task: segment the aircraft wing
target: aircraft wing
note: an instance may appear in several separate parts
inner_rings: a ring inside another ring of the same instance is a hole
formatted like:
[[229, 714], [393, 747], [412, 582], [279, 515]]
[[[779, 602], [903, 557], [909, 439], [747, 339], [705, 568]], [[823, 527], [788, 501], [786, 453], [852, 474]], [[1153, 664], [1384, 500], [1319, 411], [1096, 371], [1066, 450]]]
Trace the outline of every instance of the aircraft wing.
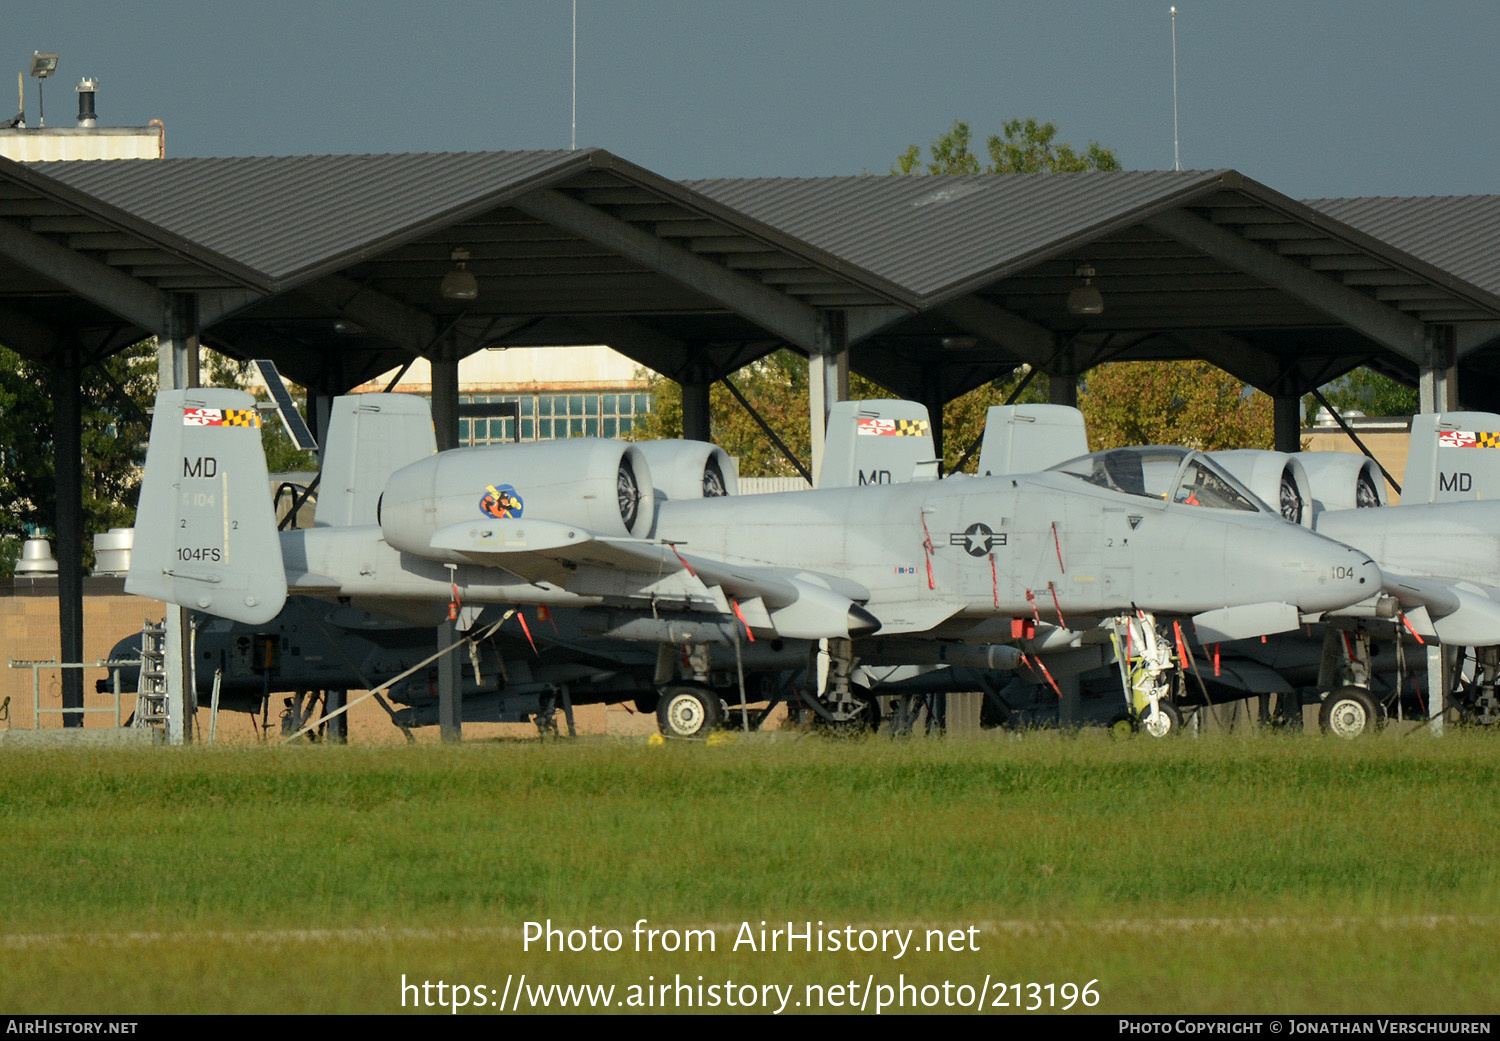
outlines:
[[519, 519], [450, 525], [439, 529], [431, 538], [432, 549], [455, 554], [467, 562], [500, 568], [525, 579], [553, 581], [574, 592], [649, 601], [685, 601], [690, 608], [730, 614], [732, 600], [746, 624], [790, 638], [814, 639], [863, 635], [879, 630], [882, 622], [861, 605], [871, 597], [867, 588], [846, 579], [807, 571], [730, 563], [683, 552], [673, 545], [642, 539], [599, 537], [577, 526], [539, 520]]

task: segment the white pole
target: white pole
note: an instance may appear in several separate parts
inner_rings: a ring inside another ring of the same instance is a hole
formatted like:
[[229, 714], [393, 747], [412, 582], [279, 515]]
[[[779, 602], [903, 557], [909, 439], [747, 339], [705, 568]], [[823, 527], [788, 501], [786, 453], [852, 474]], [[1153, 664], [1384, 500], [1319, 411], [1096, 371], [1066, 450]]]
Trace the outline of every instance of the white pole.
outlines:
[[570, 143], [570, 148], [576, 151], [576, 111], [577, 89], [577, 0], [573, 0], [572, 6], [572, 129]]
[[1175, 28], [1176, 9], [1174, 5], [1170, 10], [1172, 34], [1173, 78], [1173, 112], [1174, 134], [1174, 171], [1181, 171], [1178, 129], [1178, 88], [1177, 65], [1177, 50]]

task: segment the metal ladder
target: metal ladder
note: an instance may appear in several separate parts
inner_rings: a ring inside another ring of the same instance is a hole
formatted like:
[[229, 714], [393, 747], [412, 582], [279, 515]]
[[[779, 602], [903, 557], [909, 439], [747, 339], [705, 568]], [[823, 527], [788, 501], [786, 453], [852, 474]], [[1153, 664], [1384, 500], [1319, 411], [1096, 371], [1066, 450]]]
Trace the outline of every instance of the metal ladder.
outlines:
[[148, 620], [143, 624], [141, 642], [141, 665], [138, 684], [136, 705], [131, 725], [136, 728], [151, 727], [164, 734], [167, 721], [167, 688], [165, 666], [165, 652], [166, 630], [165, 622], [155, 623]]

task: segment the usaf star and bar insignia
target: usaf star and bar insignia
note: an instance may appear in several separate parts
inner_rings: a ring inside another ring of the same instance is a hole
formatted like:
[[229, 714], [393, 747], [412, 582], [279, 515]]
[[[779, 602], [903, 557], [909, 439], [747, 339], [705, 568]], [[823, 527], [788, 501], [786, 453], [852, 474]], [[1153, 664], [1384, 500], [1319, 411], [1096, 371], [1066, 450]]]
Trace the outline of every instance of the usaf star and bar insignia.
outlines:
[[976, 522], [970, 525], [962, 532], [950, 533], [950, 546], [961, 546], [969, 556], [979, 557], [987, 555], [996, 547], [1007, 546], [1007, 534], [1003, 532], [996, 532], [986, 524]]

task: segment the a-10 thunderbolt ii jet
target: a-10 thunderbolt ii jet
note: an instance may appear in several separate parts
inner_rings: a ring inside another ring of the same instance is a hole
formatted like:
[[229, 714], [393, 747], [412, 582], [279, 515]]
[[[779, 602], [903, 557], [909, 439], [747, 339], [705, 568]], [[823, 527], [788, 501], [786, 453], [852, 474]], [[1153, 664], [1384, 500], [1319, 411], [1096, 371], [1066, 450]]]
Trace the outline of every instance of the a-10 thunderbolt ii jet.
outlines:
[[[1500, 722], [1500, 455], [1500, 415], [1451, 411], [1413, 416], [1401, 505], [1386, 506], [1375, 463], [1351, 453], [1231, 453], [1220, 461], [1248, 478], [1253, 467], [1264, 482], [1279, 481], [1282, 501], [1305, 526], [1369, 553], [1382, 567], [1386, 591], [1399, 601], [1403, 617], [1385, 645], [1394, 647], [1399, 639], [1437, 641], [1448, 648], [1449, 688], [1466, 717], [1482, 723]], [[1354, 736], [1375, 725], [1381, 709], [1372, 693], [1371, 636], [1386, 627], [1372, 620], [1358, 620], [1326, 633], [1317, 684], [1325, 692], [1323, 721], [1334, 732]], [[1472, 648], [1473, 658], [1460, 668], [1456, 649]]]
[[[1330, 612], [1321, 631], [1322, 650], [1304, 640], [1275, 640], [1224, 648], [1249, 693], [1292, 693], [1287, 681], [1315, 685], [1321, 696], [1320, 721], [1326, 731], [1352, 737], [1376, 726], [1382, 710], [1372, 689], [1379, 673], [1395, 673], [1394, 698], [1405, 658], [1399, 645], [1437, 641], [1449, 649], [1450, 692], [1459, 696], [1463, 713], [1479, 722], [1500, 722], [1500, 454], [1500, 415], [1456, 412], [1413, 416], [1402, 505], [1387, 507], [1382, 474], [1373, 460], [1348, 452], [1285, 453], [1247, 450], [1209, 453], [1214, 460], [1290, 521], [1368, 553], [1382, 569], [1384, 588], [1401, 612], [1359, 610]], [[1081, 414], [1058, 406], [1027, 406], [990, 413], [998, 448], [980, 465], [1002, 473], [1020, 452], [1047, 464], [1087, 450]], [[1137, 464], [1126, 460], [1154, 458], [1159, 477], [1179, 465], [1184, 449], [1116, 449], [1057, 466], [1102, 478]], [[1135, 640], [1137, 649], [1161, 651], [1159, 658], [1170, 658], [1170, 641]], [[1467, 669], [1454, 669], [1457, 647], [1474, 649]]]
[[366, 421], [350, 429], [361, 444], [337, 473], [324, 470], [317, 527], [278, 533], [272, 513], [253, 397], [242, 391], [206, 388], [158, 395], [127, 591], [256, 624], [276, 615], [290, 590], [399, 616], [405, 607], [450, 603], [456, 614], [488, 603], [572, 606], [596, 611], [607, 620], [599, 634], [679, 646], [699, 644], [706, 629], [743, 628], [746, 639], [828, 640], [829, 701], [846, 706], [855, 641], [870, 637], [952, 635], [989, 645], [1044, 615], [1077, 627], [1132, 609], [1185, 618], [1226, 639], [1294, 628], [1302, 615], [1347, 607], [1378, 594], [1382, 575], [1368, 556], [1253, 508], [1236, 508], [1234, 482], [1207, 464], [1193, 474], [1200, 487], [1227, 495], [1228, 508], [1206, 509], [1095, 485], [1058, 473], [852, 487], [749, 497], [703, 497], [705, 485], [722, 479], [725, 459], [715, 447], [691, 442], [659, 443], [655, 448], [595, 439], [458, 449], [412, 460], [402, 446], [419, 412], [395, 394], [348, 400]]

